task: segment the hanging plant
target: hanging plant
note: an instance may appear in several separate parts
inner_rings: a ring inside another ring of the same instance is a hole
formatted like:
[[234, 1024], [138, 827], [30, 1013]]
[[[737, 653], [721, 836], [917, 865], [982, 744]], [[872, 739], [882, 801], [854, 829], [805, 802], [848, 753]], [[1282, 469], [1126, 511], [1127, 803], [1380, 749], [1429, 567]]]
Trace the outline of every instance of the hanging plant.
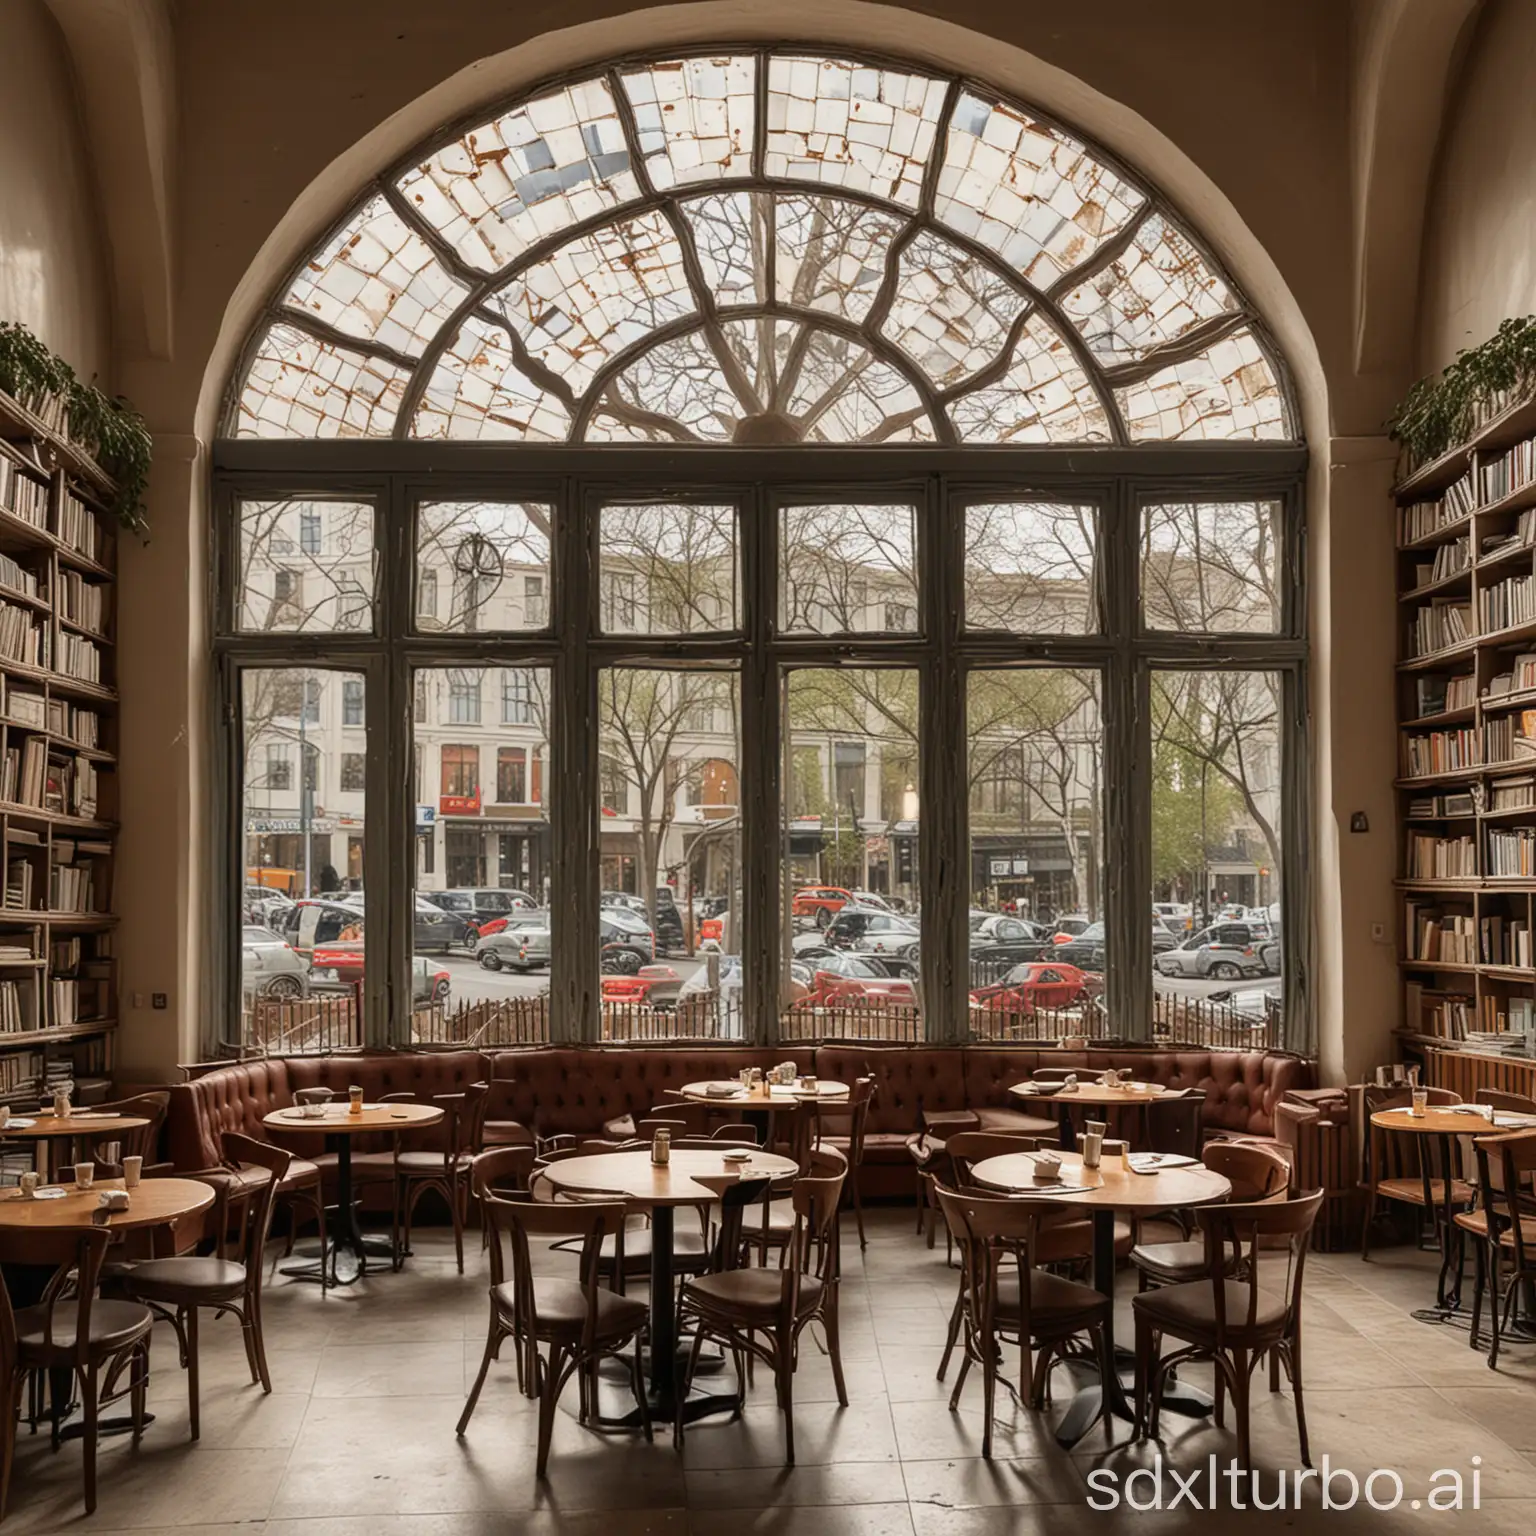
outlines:
[[1536, 392], [1536, 316], [1506, 319], [1493, 336], [1476, 348], [1462, 350], [1439, 376], [1418, 381], [1388, 423], [1390, 437], [1402, 445], [1411, 469], [1430, 461], [1468, 439], [1479, 427], [1515, 401]]
[[91, 384], [81, 382], [67, 363], [53, 354], [28, 328], [18, 322], [0, 322], [0, 387], [48, 425], [91, 455], [118, 488], [111, 510], [123, 527], [142, 535], [148, 531], [143, 499], [152, 461], [152, 438], [142, 418], [122, 397], [110, 398]]

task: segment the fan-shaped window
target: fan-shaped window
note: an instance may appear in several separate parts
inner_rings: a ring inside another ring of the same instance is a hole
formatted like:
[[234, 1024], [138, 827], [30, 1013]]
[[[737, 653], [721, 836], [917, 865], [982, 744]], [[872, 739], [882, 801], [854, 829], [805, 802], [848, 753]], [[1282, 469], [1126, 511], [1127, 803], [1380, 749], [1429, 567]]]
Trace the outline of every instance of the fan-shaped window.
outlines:
[[244, 366], [228, 426], [238, 436], [684, 443], [1121, 443], [1209, 439], [1287, 439], [1295, 435], [1279, 375], [1255, 315], [1190, 233], [1124, 168], [1027, 107], [921, 70], [785, 51], [661, 59], [598, 73], [499, 109], [371, 187], [351, 214], [284, 287]]

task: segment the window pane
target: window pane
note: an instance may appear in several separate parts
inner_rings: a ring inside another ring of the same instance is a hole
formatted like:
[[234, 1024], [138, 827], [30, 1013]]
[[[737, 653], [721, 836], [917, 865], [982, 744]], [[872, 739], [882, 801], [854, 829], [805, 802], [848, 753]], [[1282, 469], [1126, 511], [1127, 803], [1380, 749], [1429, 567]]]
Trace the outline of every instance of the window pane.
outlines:
[[419, 1041], [478, 1041], [485, 1046], [548, 1038], [550, 845], [547, 788], [551, 715], [548, 669], [523, 667], [418, 669], [414, 682], [415, 841], [412, 962], [413, 1038]]
[[911, 505], [797, 505], [781, 509], [779, 626], [783, 632], [828, 634], [918, 630], [915, 552], [915, 510]]
[[738, 678], [731, 672], [611, 668], [599, 678], [599, 809], [602, 1036], [605, 1040], [673, 1037], [740, 1038], [742, 1034], [740, 946], [740, 723]]
[[[921, 1039], [922, 1031], [918, 975], [918, 678], [911, 669], [795, 669], [784, 680], [784, 818], [780, 1032], [785, 1039], [844, 1038]], [[870, 931], [875, 917], [894, 919]]]
[[1277, 1045], [1282, 995], [1280, 769], [1281, 674], [1255, 671], [1209, 672], [1154, 672], [1152, 680], [1152, 828], [1155, 996], [1154, 1027], [1160, 1040], [1229, 1045], [1236, 1037]]
[[732, 506], [676, 504], [607, 505], [600, 513], [600, 624], [606, 633], [687, 634], [736, 629], [738, 625], [736, 510]]
[[236, 624], [242, 632], [318, 632], [372, 628], [375, 563], [372, 505], [357, 502], [281, 500], [240, 502], [240, 564]]
[[1145, 508], [1141, 582], [1144, 622], [1149, 629], [1200, 632], [1277, 632], [1281, 623], [1280, 590], [1282, 507], [1278, 501], [1160, 504]]
[[241, 948], [242, 1043], [284, 1050], [322, 1050], [360, 1045], [361, 956], [354, 962], [351, 951], [361, 947], [366, 745], [363, 678], [354, 674], [302, 668], [246, 669], [239, 675], [243, 745], [241, 780], [244, 875]]
[[971, 1031], [980, 1038], [1053, 1040], [1068, 1035], [1103, 1033], [1097, 999], [1102, 995], [1106, 953], [1103, 904], [1102, 733], [1097, 672], [1042, 668], [975, 672], [968, 684], [968, 784], [971, 837], [971, 903], [970, 926]]
[[1098, 511], [1092, 506], [1007, 501], [966, 507], [966, 616], [969, 627], [1023, 633], [1092, 633], [1099, 629], [1095, 580]]
[[548, 594], [552, 508], [540, 503], [433, 502], [419, 508], [417, 543], [416, 616], [418, 629], [459, 633], [516, 631], [543, 628], [549, 623]]

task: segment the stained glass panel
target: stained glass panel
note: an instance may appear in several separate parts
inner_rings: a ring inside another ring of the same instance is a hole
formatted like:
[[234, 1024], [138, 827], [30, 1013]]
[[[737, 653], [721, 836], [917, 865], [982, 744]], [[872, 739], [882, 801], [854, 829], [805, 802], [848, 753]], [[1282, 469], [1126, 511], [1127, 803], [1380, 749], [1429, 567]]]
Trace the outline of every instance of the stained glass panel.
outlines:
[[694, 440], [730, 442], [744, 409], [722, 372], [719, 361], [702, 332], [696, 331], [662, 342], [638, 357], [603, 390], [588, 424], [584, 440], [591, 442], [669, 442]]
[[776, 295], [780, 302], [837, 313], [856, 321], [864, 318], [881, 286], [890, 244], [906, 221], [889, 211], [837, 198], [788, 194], [774, 199], [777, 246], [775, 267]]
[[1251, 331], [1245, 329], [1233, 333], [1197, 356], [1170, 365], [1143, 380], [1114, 392], [1132, 440], [1281, 439], [1287, 437], [1286, 414], [1278, 379]]
[[915, 387], [894, 367], [847, 337], [827, 331], [814, 330], [790, 342], [790, 358], [797, 343], [805, 356], [788, 397], [788, 409], [805, 441], [848, 443], [886, 443], [934, 440], [933, 425]]
[[322, 438], [390, 435], [409, 374], [389, 362], [315, 339], [295, 326], [275, 323], [266, 332], [251, 362], [237, 408], [236, 436]]
[[604, 79], [576, 83], [511, 109], [433, 153], [397, 182], [402, 194], [469, 266], [485, 271], [496, 271], [534, 243], [578, 222], [638, 197], [638, 189], [615, 103]]
[[550, 441], [564, 441], [570, 426], [569, 415], [559, 398], [539, 385], [517, 366], [507, 333], [500, 327], [471, 315], [436, 365], [412, 424], [411, 436], [421, 438]]
[[1067, 295], [1061, 305], [1086, 341], [1095, 358], [1107, 366], [1138, 360], [1157, 345], [1173, 341], [1201, 322], [1238, 309], [1236, 297], [1188, 237], [1159, 213], [1152, 213], [1142, 224], [1126, 252]]
[[1062, 339], [1044, 322], [1034, 316], [1026, 322], [1002, 378], [955, 398], [948, 410], [963, 441], [1009, 444], [1080, 441], [1107, 442], [1112, 434], [1099, 396]]
[[899, 70], [824, 58], [777, 56], [769, 62], [767, 138], [765, 168], [770, 177], [788, 177], [867, 193], [911, 208], [916, 206], [946, 88], [943, 81]]
[[750, 171], [755, 113], [755, 63], [749, 55], [663, 61], [623, 74], [623, 85], [633, 108], [642, 161], [653, 185], [657, 190], [745, 175]]
[[771, 207], [768, 193], [723, 192], [689, 200], [681, 205], [702, 267], [705, 283], [717, 307], [766, 303], [766, 265], [763, 258]]
[[944, 160], [938, 177], [934, 216], [957, 232], [993, 248], [1033, 284], [1045, 288], [1078, 265], [1137, 214], [1145, 199], [1136, 188], [1093, 158], [1081, 144], [1008, 103], [992, 102], [962, 91], [950, 125]]

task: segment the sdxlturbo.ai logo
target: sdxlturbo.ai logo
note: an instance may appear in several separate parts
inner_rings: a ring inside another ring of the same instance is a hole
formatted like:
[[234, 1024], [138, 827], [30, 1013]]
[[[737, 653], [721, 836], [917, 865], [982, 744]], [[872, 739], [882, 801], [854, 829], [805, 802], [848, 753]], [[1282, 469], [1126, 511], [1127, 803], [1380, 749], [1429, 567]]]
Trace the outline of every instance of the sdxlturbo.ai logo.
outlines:
[[1452, 1511], [1480, 1509], [1480, 1457], [1473, 1456], [1469, 1475], [1449, 1468], [1432, 1472], [1424, 1497], [1409, 1497], [1401, 1476], [1391, 1468], [1376, 1468], [1362, 1478], [1349, 1468], [1333, 1466], [1328, 1456], [1322, 1456], [1320, 1468], [1281, 1469], [1273, 1472], [1242, 1468], [1235, 1460], [1223, 1465], [1213, 1453], [1206, 1464], [1182, 1473], [1157, 1453], [1151, 1466], [1138, 1468], [1124, 1475], [1110, 1469], [1097, 1469], [1088, 1474], [1088, 1507], [1101, 1512], [1124, 1507], [1138, 1513], [1181, 1508], [1193, 1512], [1223, 1509], [1266, 1512], [1317, 1507], [1327, 1511], [1347, 1511], [1362, 1502], [1377, 1512], [1400, 1508]]

